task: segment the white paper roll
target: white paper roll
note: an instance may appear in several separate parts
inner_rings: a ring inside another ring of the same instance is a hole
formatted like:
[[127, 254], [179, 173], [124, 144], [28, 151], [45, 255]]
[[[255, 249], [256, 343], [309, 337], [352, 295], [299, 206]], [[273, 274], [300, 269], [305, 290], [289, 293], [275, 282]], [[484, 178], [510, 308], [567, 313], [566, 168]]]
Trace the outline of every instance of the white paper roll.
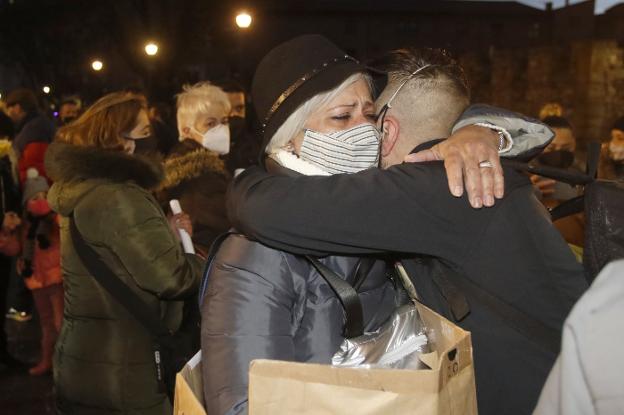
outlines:
[[[196, 254], [190, 235], [183, 229], [179, 228], [178, 230], [183, 247], [185, 252], [191, 254]], [[171, 199], [170, 202], [170, 207], [174, 215], [179, 215], [177, 214], [183, 213], [179, 201], [176, 199]]]

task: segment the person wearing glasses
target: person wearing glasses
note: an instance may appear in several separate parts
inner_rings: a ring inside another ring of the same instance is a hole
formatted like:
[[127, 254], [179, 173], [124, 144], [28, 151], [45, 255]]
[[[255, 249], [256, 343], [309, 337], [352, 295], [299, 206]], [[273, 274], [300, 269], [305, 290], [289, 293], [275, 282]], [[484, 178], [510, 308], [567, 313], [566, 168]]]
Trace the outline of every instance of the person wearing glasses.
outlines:
[[[204, 394], [207, 412], [213, 414], [246, 412], [249, 363], [255, 359], [274, 359], [328, 364], [343, 340], [343, 309], [339, 300], [308, 259], [292, 253], [290, 248], [276, 248], [234, 233], [226, 238], [211, 262], [202, 305], [202, 359]], [[296, 188], [299, 180], [357, 176], [377, 171], [381, 134], [374, 121], [378, 118], [371, 93], [371, 79], [364, 67], [322, 36], [306, 34], [274, 48], [261, 62], [254, 77], [252, 95], [259, 118], [264, 121], [264, 167], [270, 174], [287, 179], [290, 187], [279, 195], [272, 193], [272, 199], [261, 210], [270, 205], [281, 211], [281, 203], [290, 204], [291, 190], [301, 197]], [[364, 330], [375, 330], [391, 315], [396, 303], [394, 286], [386, 276], [386, 262], [378, 260], [369, 264], [358, 295], [362, 303]], [[367, 262], [356, 256], [331, 255], [318, 260], [350, 283]], [[463, 133], [464, 139], [474, 145], [484, 141], [487, 154], [498, 160], [499, 135], [483, 127], [473, 127], [480, 132]], [[323, 201], [340, 209], [341, 197], [337, 191]], [[292, 236], [307, 232], [298, 228], [307, 226], [304, 221], [297, 224], [290, 222]], [[349, 216], [330, 213], [327, 222], [350, 221]], [[301, 218], [315, 214], [297, 202]], [[314, 200], [316, 196], [310, 193], [296, 201]], [[543, 133], [541, 145], [548, 141], [550, 135]], [[244, 183], [249, 176], [244, 172], [240, 176]], [[238, 212], [229, 211], [231, 216], [238, 217]], [[467, 202], [456, 200], [469, 209]], [[522, 123], [528, 131], [533, 127]], [[394, 114], [389, 109], [386, 118]], [[463, 108], [454, 115], [459, 116]]]
[[[546, 211], [535, 197], [528, 176], [504, 166], [504, 198], [488, 208], [474, 209], [469, 206], [467, 194], [457, 198], [447, 190], [447, 176], [441, 159], [448, 153], [454, 139], [436, 140], [471, 122], [476, 111], [489, 112], [491, 124], [510, 131], [525, 130], [529, 141], [538, 140], [544, 125], [483, 106], [469, 107], [453, 128], [454, 119], [468, 106], [469, 98], [466, 81], [459, 65], [439, 50], [398, 50], [388, 57], [389, 83], [375, 102], [380, 114], [377, 125], [381, 130], [381, 164], [386, 170], [372, 169], [349, 175], [292, 178], [272, 174], [259, 168], [248, 169], [235, 180], [228, 202], [234, 227], [264, 245], [302, 255], [358, 255], [392, 253], [401, 257], [423, 303], [472, 333], [479, 414], [528, 414], [534, 409], [541, 388], [557, 355], [563, 322], [575, 302], [587, 287], [582, 268], [552, 224]], [[467, 156], [466, 167], [491, 171], [493, 167]], [[526, 160], [536, 153], [535, 149], [521, 152], [513, 149], [507, 153]], [[406, 158], [424, 163], [401, 163]]]

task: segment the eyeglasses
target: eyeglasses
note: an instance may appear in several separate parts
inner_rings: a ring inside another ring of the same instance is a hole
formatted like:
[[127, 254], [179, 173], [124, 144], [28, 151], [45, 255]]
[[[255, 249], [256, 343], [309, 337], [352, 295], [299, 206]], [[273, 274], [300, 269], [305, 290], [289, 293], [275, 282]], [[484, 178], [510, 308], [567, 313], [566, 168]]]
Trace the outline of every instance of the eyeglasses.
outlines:
[[427, 64], [413, 72], [402, 82], [396, 90], [391, 96], [387, 102], [382, 108], [376, 117], [376, 122], [381, 120], [380, 128], [383, 128], [383, 124], [387, 111], [392, 108], [392, 102], [396, 97], [402, 88], [417, 74], [423, 70], [433, 65], [429, 64]]

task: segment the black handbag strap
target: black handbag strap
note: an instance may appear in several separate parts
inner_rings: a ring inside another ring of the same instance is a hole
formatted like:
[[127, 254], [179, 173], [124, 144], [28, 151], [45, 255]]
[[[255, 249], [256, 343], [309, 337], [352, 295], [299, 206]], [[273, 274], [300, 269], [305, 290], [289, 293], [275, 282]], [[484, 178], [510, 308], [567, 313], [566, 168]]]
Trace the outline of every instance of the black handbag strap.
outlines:
[[[501, 163], [516, 170], [535, 174], [569, 184], [575, 186], [586, 186], [590, 185], [596, 181], [597, 173], [600, 159], [601, 147], [601, 143], [594, 141], [589, 143], [587, 154], [587, 167], [585, 173], [570, 171], [564, 169], [545, 166], [532, 166], [527, 163], [511, 159], [501, 159]], [[584, 194], [565, 202], [549, 210], [553, 221], [575, 214], [585, 211], [584, 200]]]
[[126, 285], [111, 269], [100, 257], [97, 253], [84, 239], [78, 228], [73, 215], [69, 217], [70, 225], [70, 231], [74, 249], [81, 261], [88, 271], [100, 285], [158, 340], [162, 345], [169, 345], [172, 339], [171, 333], [160, 318], [156, 316], [143, 300]]
[[359, 297], [355, 288], [344, 279], [339, 276], [338, 274], [322, 263], [316, 258], [306, 255], [305, 257], [325, 280], [335, 293], [344, 308], [345, 316], [345, 325], [343, 334], [347, 338], [354, 338], [362, 335], [364, 331], [363, 311]]
[[375, 263], [377, 259], [369, 257], [364, 257], [359, 260], [356, 266], [355, 274], [352, 285], [355, 290], [359, 291], [362, 286]]

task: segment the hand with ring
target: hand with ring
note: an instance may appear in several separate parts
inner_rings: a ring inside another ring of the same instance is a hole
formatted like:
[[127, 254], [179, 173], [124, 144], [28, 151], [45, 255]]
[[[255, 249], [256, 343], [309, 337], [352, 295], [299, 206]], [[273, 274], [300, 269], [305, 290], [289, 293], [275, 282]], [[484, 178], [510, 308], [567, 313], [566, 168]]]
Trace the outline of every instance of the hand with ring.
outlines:
[[405, 162], [422, 162], [438, 160], [444, 160], [450, 192], [457, 197], [462, 196], [465, 186], [471, 206], [475, 208], [494, 206], [495, 198], [500, 199], [504, 194], [504, 176], [498, 152], [499, 138], [498, 134], [490, 129], [482, 126], [470, 125], [460, 129], [448, 138], [429, 149], [405, 157]]

